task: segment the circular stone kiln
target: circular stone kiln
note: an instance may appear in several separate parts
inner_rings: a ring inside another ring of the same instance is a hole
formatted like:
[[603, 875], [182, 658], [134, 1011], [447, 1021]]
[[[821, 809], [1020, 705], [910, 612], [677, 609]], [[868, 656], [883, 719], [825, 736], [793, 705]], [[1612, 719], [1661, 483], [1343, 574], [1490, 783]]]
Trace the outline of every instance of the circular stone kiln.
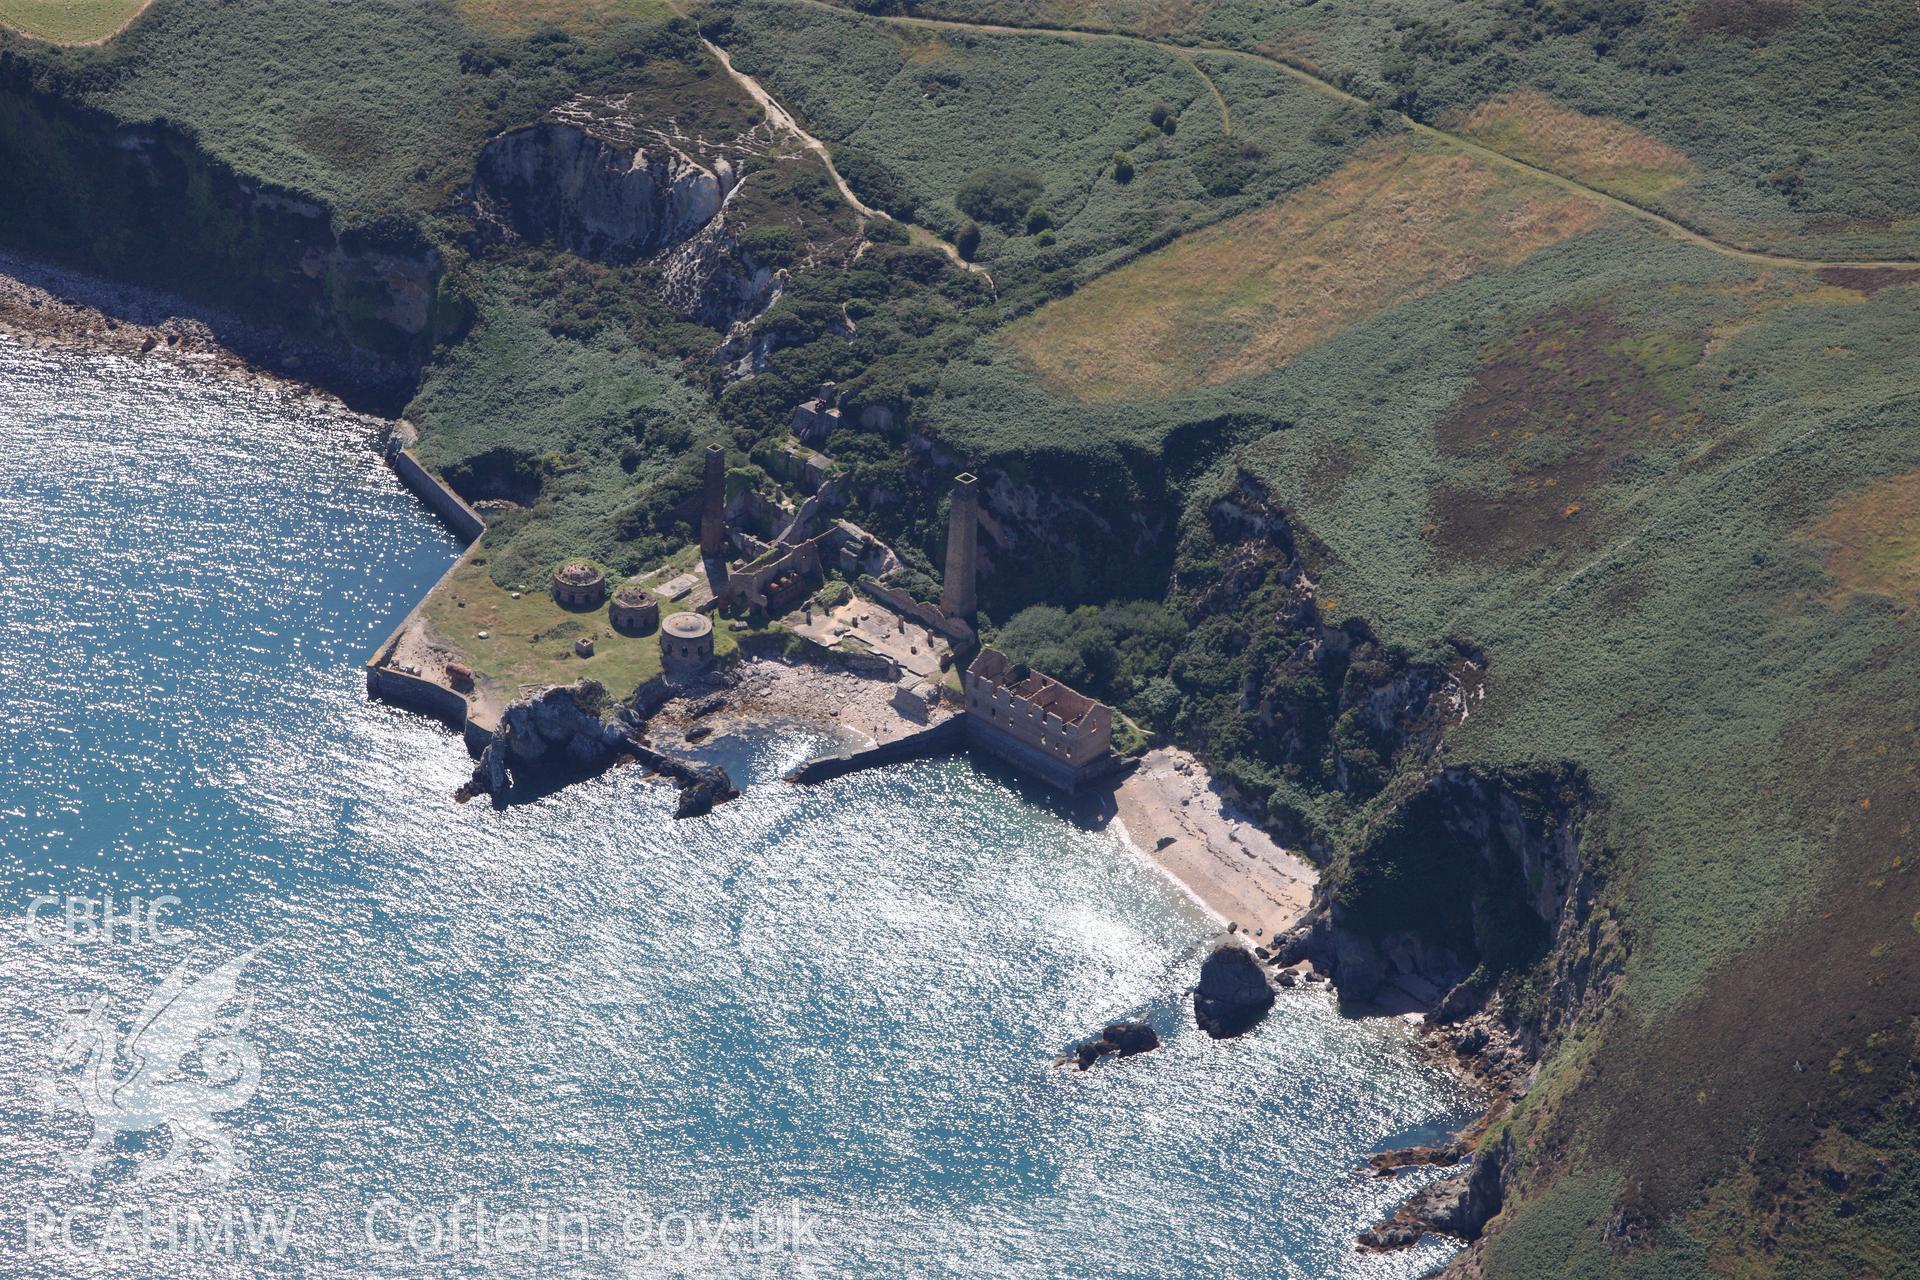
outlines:
[[714, 639], [712, 623], [706, 616], [695, 612], [684, 612], [669, 616], [661, 625], [660, 641], [663, 670], [670, 675], [688, 674], [697, 671], [714, 657]]
[[599, 568], [587, 561], [568, 562], [555, 572], [550, 586], [554, 600], [565, 608], [590, 608], [598, 606], [604, 597], [606, 584], [605, 573]]
[[627, 634], [642, 634], [653, 629], [659, 623], [659, 605], [653, 594], [644, 587], [637, 584], [626, 584], [615, 590], [609, 611], [610, 624], [618, 631]]

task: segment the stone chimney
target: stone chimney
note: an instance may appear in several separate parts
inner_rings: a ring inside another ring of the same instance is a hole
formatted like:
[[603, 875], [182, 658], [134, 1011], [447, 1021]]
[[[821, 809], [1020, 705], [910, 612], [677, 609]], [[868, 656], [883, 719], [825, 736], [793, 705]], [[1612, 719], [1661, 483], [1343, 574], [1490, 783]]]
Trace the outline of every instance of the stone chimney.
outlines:
[[725, 500], [725, 451], [718, 445], [710, 445], [704, 459], [702, 510], [700, 529], [700, 547], [703, 558], [709, 559], [723, 556], [726, 544]]
[[976, 607], [977, 544], [979, 515], [978, 480], [968, 472], [956, 477], [951, 506], [941, 607], [943, 614], [959, 617], [972, 617]]

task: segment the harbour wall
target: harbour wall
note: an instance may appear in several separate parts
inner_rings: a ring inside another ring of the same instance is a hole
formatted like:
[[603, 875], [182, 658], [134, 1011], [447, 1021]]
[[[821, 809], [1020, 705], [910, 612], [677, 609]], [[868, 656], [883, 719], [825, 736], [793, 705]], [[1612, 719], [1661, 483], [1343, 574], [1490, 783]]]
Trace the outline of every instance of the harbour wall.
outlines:
[[[416, 622], [424, 603], [422, 598], [366, 662], [366, 688], [370, 698], [432, 716], [462, 734], [469, 751], [477, 755], [491, 737], [495, 726], [475, 719], [472, 699], [441, 682], [389, 665], [402, 637]], [[480, 515], [414, 455], [408, 446], [416, 436], [411, 424], [399, 419], [388, 440], [384, 456], [405, 487], [412, 491], [468, 545], [448, 574], [454, 573], [474, 554], [486, 524]]]
[[1126, 767], [1127, 761], [1112, 754], [1078, 768], [1018, 741], [963, 711], [932, 727], [874, 747], [824, 756], [804, 763], [786, 775], [789, 782], [809, 785], [863, 770], [975, 749], [994, 757], [1070, 795], [1109, 778]]
[[443, 481], [426, 467], [397, 435], [389, 440], [386, 455], [388, 462], [406, 487], [417, 495], [465, 542], [470, 543], [478, 539], [484, 531], [485, 523], [481, 516]]
[[867, 769], [902, 763], [912, 760], [954, 753], [966, 748], [967, 738], [964, 714], [959, 714], [929, 728], [896, 740], [861, 750], [828, 755], [804, 763], [786, 775], [788, 781], [803, 784], [813, 784]]

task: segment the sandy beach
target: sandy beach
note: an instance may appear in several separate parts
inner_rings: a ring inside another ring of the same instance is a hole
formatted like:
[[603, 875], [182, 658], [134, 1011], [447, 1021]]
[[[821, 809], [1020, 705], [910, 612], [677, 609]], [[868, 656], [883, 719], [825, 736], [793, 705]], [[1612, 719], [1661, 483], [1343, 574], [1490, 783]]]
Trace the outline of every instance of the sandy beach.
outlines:
[[1115, 829], [1137, 850], [1187, 890], [1214, 915], [1259, 939], [1270, 939], [1287, 929], [1308, 907], [1317, 876], [1311, 864], [1280, 847], [1251, 820], [1234, 812], [1213, 787], [1210, 776], [1196, 758], [1183, 751], [1161, 747], [1148, 753], [1113, 793]]

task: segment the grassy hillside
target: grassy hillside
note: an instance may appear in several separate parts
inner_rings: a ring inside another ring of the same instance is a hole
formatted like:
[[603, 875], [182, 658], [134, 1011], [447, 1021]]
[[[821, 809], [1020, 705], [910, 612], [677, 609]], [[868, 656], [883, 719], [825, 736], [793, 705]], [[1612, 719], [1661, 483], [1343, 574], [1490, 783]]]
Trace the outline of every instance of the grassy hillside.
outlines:
[[293, 0], [251, 0], [243, 5], [156, 0], [140, 20], [107, 45], [33, 52], [73, 99], [129, 120], [163, 118], [189, 128], [209, 154], [252, 176], [324, 201], [348, 225], [431, 212], [471, 175], [472, 158], [485, 137], [582, 91], [640, 88], [660, 24], [644, 22], [652, 6], [611, 4], [587, 9], [602, 21], [569, 23], [576, 31], [517, 21], [535, 14], [510, 2], [463, 7], [412, 0], [358, 0], [351, 4], [314, 4]]
[[148, 0], [0, 0], [0, 24], [31, 37], [61, 43], [83, 43], [104, 40], [121, 30], [146, 7]]
[[[1010, 287], [1072, 267], [1082, 276], [1122, 260], [1146, 247], [1322, 176], [1356, 143], [1391, 127], [1386, 120], [1315, 91], [1272, 67], [1178, 54], [1137, 44], [947, 31], [894, 24], [787, 0], [730, 0], [702, 11], [703, 27], [834, 147], [836, 162], [864, 199], [952, 238], [970, 221], [980, 230], [978, 257]], [[997, 169], [1030, 174], [1032, 186], [1002, 223], [964, 208], [969, 181]], [[1028, 226], [1027, 211], [1045, 209], [1046, 228]]]
[[[990, 359], [949, 370], [925, 417], [929, 434], [967, 456], [1013, 453], [1022, 439], [1091, 457], [1153, 439], [1191, 449], [1193, 424], [1268, 425], [1251, 444], [1224, 440], [1225, 464], [1256, 476], [1295, 522], [1326, 616], [1362, 618], [1412, 659], [1443, 658], [1457, 642], [1486, 658], [1485, 700], [1451, 739], [1446, 761], [1489, 769], [1562, 760], [1582, 767], [1605, 809], [1592, 834], [1631, 946], [1625, 989], [1598, 1034], [1566, 1047], [1514, 1124], [1527, 1139], [1520, 1185], [1531, 1193], [1487, 1255], [1490, 1275], [1698, 1275], [1708, 1263], [1739, 1274], [1896, 1275], [1895, 1245], [1912, 1223], [1911, 1188], [1887, 1174], [1907, 1159], [1920, 943], [1907, 847], [1920, 747], [1899, 689], [1920, 675], [1913, 628], [1917, 542], [1906, 504], [1920, 463], [1920, 272], [1770, 270], [1698, 250], [1625, 219], [1589, 218], [1533, 246], [1510, 239], [1524, 188], [1468, 181], [1404, 190], [1386, 168], [1359, 185], [1390, 217], [1334, 202], [1346, 174], [1392, 153], [1374, 151], [1289, 199], [1174, 242], [1009, 326]], [[1205, 505], [1231, 483], [1226, 465], [1187, 480], [1187, 534], [1173, 566], [1194, 625], [1164, 684], [1128, 703], [1156, 725], [1208, 743], [1213, 763], [1287, 822], [1302, 814], [1339, 849], [1357, 839], [1375, 808], [1326, 789], [1327, 772], [1282, 756], [1245, 690], [1272, 688], [1290, 646], [1283, 618], [1201, 610], [1209, 585], [1240, 573], [1206, 531]], [[1819, 990], [1818, 1009], [1788, 993]]]
[[[1627, 185], [1635, 198], [1722, 238], [1752, 246], [1822, 257], [1920, 256], [1920, 158], [1908, 142], [1917, 123], [1909, 73], [1920, 51], [1920, 24], [1902, 0], [1593, 0], [1508, 0], [1465, 6], [1445, 0], [1391, 0], [1378, 4], [1269, 4], [1251, 0], [920, 0], [913, 13], [969, 21], [1134, 32], [1172, 43], [1230, 47], [1279, 57], [1428, 122], [1522, 144], [1513, 153], [1550, 161], [1583, 155], [1593, 132], [1639, 135], [1636, 145], [1661, 158], [1662, 180]], [[1593, 163], [1589, 157], [1557, 169], [1571, 174]]]

